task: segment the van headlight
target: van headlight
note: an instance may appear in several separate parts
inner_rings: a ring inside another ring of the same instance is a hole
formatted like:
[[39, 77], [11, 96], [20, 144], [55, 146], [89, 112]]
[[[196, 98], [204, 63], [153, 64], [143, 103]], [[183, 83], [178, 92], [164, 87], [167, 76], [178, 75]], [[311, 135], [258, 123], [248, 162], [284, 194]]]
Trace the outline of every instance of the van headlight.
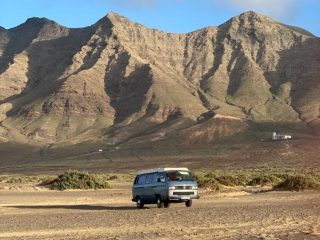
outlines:
[[169, 190], [175, 190], [175, 186], [169, 186]]
[[198, 186], [192, 186], [192, 190], [197, 190], [198, 188]]

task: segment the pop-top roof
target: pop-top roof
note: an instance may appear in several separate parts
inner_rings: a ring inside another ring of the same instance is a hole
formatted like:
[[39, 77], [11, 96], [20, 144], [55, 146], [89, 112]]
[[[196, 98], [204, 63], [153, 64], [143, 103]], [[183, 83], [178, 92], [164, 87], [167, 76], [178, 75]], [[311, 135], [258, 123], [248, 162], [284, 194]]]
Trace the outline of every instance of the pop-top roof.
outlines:
[[156, 169], [151, 169], [138, 171], [138, 174], [146, 174], [150, 173], [159, 172], [172, 171], [176, 170], [181, 171], [179, 170], [184, 171], [189, 171], [189, 169], [187, 168], [154, 168]]

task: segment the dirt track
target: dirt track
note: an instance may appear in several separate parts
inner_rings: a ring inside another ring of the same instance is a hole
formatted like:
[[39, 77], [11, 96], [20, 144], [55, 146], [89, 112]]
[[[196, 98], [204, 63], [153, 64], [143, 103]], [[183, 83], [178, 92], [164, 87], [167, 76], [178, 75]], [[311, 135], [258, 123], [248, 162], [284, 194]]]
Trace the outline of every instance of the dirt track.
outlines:
[[298, 239], [320, 239], [320, 193], [310, 192], [298, 193], [282, 192], [249, 193], [241, 191], [222, 192], [218, 194], [208, 194], [202, 193], [202, 198], [194, 203], [192, 208], [187, 208], [182, 204], [172, 204], [169, 209], [157, 209], [155, 205], [149, 205], [143, 210], [136, 209], [134, 203], [130, 202], [130, 185], [126, 183], [118, 183], [113, 190], [83, 191], [72, 191], [58, 192], [35, 187], [28, 187], [8, 189], [0, 189], [0, 239]]

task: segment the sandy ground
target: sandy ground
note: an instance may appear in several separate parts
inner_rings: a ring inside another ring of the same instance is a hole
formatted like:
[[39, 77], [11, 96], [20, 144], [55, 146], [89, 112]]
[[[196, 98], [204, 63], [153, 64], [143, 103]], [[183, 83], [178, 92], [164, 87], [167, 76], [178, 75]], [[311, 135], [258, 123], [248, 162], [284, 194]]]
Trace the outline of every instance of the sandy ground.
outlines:
[[109, 190], [69, 191], [60, 192], [34, 186], [0, 186], [0, 239], [297, 239], [320, 239], [320, 192], [270, 192], [256, 193], [245, 191], [227, 191], [219, 193], [212, 193], [202, 192], [200, 200], [194, 201], [192, 208], [187, 208], [182, 204], [173, 204], [167, 209], [159, 209], [154, 205], [147, 205], [145, 209], [136, 209], [134, 204], [130, 200], [130, 183], [114, 183], [114, 188]]

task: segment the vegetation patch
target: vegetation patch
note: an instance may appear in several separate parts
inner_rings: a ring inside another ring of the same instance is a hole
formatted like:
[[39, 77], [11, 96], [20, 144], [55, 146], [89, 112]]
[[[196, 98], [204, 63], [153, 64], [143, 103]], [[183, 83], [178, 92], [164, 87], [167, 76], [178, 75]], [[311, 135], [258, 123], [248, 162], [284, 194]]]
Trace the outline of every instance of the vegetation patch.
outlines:
[[0, 183], [15, 184], [23, 184], [34, 183], [41, 182], [47, 179], [50, 179], [50, 177], [46, 176], [21, 176], [17, 177], [9, 176], [0, 176]]
[[[279, 190], [300, 191], [307, 190], [320, 190], [320, 171], [317, 169], [291, 169], [281, 168], [279, 169], [232, 169], [222, 170], [200, 171], [195, 171], [194, 176], [198, 182], [198, 186], [201, 188], [209, 189], [213, 191], [218, 191], [226, 187], [250, 187], [254, 186], [261, 187], [266, 186], [270, 189]], [[19, 184], [40, 183], [39, 186], [46, 186], [55, 190], [78, 189], [105, 189], [110, 188], [109, 181], [118, 181], [133, 182], [136, 173], [128, 173], [116, 174], [112, 173], [106, 174], [90, 174], [85, 172], [73, 171], [69, 171], [56, 177], [50, 176], [0, 176], [0, 183]]]
[[252, 186], [268, 186], [274, 189], [279, 189], [293, 191], [300, 191], [309, 189], [312, 190], [320, 190], [320, 175], [315, 171], [302, 170], [282, 169], [262, 169], [264, 170], [256, 169], [250, 170], [227, 170], [223, 171], [215, 170], [203, 172], [195, 172], [195, 178], [197, 179], [199, 187], [217, 191], [221, 189], [225, 186], [232, 186], [230, 187], [241, 186], [245, 187]]
[[245, 186], [247, 185], [249, 180], [247, 176], [243, 174], [232, 175], [230, 174], [225, 174], [227, 175], [223, 175], [219, 176], [216, 178], [219, 183], [226, 186]]
[[269, 185], [274, 186], [278, 184], [283, 181], [283, 177], [278, 175], [278, 176], [271, 173], [269, 174], [263, 174], [255, 176], [254, 176], [248, 181], [248, 185], [253, 186], [258, 186], [256, 185], [264, 186]]
[[206, 188], [214, 191], [218, 191], [222, 188], [221, 187], [217, 180], [213, 178], [203, 178], [198, 180], [198, 186], [201, 188]]
[[56, 190], [78, 189], [106, 189], [111, 188], [109, 184], [107, 182], [107, 178], [103, 175], [94, 174], [90, 174], [85, 172], [72, 171], [68, 171], [60, 175], [49, 183], [51, 189]]
[[116, 175], [112, 175], [108, 177], [108, 180], [117, 180], [120, 178]]
[[286, 189], [292, 191], [312, 190], [320, 190], [320, 182], [310, 175], [304, 175], [300, 174], [298, 175], [294, 175], [288, 176], [281, 182], [277, 185], [274, 187], [277, 189]]

